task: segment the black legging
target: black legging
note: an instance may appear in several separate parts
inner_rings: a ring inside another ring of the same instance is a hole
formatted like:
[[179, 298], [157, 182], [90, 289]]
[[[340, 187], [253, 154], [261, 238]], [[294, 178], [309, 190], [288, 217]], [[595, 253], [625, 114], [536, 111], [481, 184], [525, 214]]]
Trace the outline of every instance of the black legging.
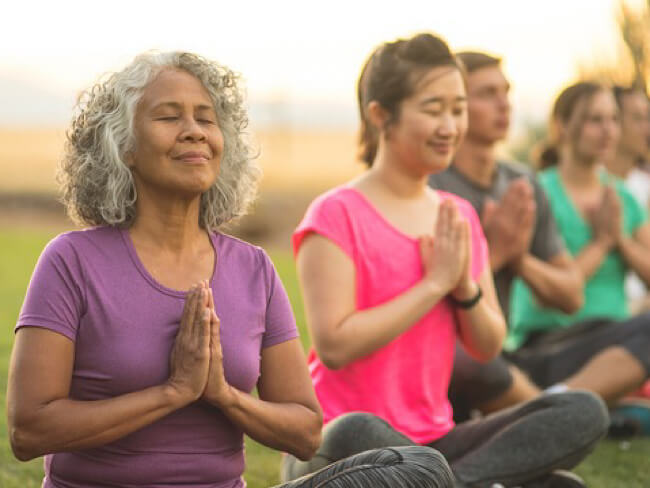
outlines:
[[329, 465], [312, 474], [307, 475], [296, 480], [279, 485], [274, 488], [452, 488], [454, 484], [452, 472], [443, 456], [435, 450], [427, 446], [409, 446], [381, 448], [362, 452]]
[[607, 319], [599, 319], [587, 321], [564, 328], [551, 331], [542, 331], [532, 334], [522, 348], [508, 354], [508, 359], [527, 373], [536, 384], [542, 387], [547, 387], [565, 380], [577, 372], [594, 356], [605, 349], [614, 346], [622, 347], [639, 362], [646, 372], [646, 377], [650, 376], [650, 313], [646, 313], [618, 322]]
[[[591, 393], [575, 391], [559, 394], [545, 394], [532, 401], [496, 413], [484, 418], [460, 424], [443, 437], [429, 444], [443, 454], [451, 466], [458, 486], [483, 487], [496, 483], [512, 486], [539, 479], [557, 469], [570, 469], [579, 463], [594, 447], [607, 430], [608, 418], [606, 407], [601, 400]], [[382, 419], [367, 413], [351, 413], [338, 418], [328, 424], [323, 433], [323, 442], [313, 459], [304, 463], [289, 455], [283, 459], [282, 480], [289, 480], [312, 472], [340, 459], [371, 448], [414, 445], [410, 439], [395, 430]]]

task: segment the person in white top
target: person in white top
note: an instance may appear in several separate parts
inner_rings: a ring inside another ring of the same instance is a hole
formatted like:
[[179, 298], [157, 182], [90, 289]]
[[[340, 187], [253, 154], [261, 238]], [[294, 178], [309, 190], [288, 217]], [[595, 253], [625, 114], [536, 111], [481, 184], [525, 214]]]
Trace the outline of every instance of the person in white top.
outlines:
[[[641, 168], [650, 152], [650, 102], [647, 96], [641, 89], [616, 86], [614, 92], [620, 111], [621, 136], [617, 152], [615, 157], [606, 162], [608, 171], [624, 180], [625, 184], [638, 201], [646, 208], [650, 210], [650, 174]], [[631, 310], [638, 312], [645, 310], [650, 310], [650, 297], [648, 290], [640, 279], [631, 272], [626, 279], [626, 293]]]

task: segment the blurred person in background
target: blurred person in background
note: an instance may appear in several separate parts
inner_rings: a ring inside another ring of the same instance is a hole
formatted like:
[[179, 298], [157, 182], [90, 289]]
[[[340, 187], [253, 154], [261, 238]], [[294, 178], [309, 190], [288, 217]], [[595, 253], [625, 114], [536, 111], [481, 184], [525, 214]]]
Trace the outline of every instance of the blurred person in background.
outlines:
[[623, 396], [640, 386], [650, 375], [650, 313], [631, 316], [628, 310], [624, 287], [626, 273], [632, 269], [646, 284], [650, 283], [650, 225], [646, 211], [620, 181], [607, 173], [602, 164], [616, 150], [620, 132], [618, 108], [612, 91], [596, 83], [581, 82], [564, 89], [554, 103], [549, 131], [550, 141], [540, 157], [541, 174], [537, 177], [545, 191], [559, 229], [586, 283], [584, 303], [576, 313], [568, 314], [546, 306], [523, 280], [516, 282], [513, 289], [510, 327], [506, 346], [511, 351], [510, 358], [540, 386], [558, 391], [578, 387], [598, 393], [613, 409], [616, 418], [633, 416], [641, 430], [650, 434], [650, 409], [641, 407], [635, 411], [616, 408]]
[[523, 486], [528, 487], [584, 487], [574, 474], [558, 469], [573, 467], [586, 455], [605, 431], [607, 413], [598, 397], [585, 392], [538, 396], [535, 400], [479, 420], [455, 425], [447, 396], [457, 338], [476, 360], [486, 362], [499, 354], [506, 326], [495, 292], [486, 243], [477, 214], [468, 202], [453, 194], [428, 188], [428, 175], [446, 170], [465, 133], [467, 124], [467, 99], [462, 69], [444, 41], [427, 33], [382, 44], [367, 61], [358, 82], [358, 100], [361, 122], [361, 157], [368, 167], [363, 175], [316, 198], [292, 237], [307, 321], [314, 347], [309, 356], [310, 371], [324, 414], [323, 443], [312, 460], [305, 463], [289, 455], [283, 461], [283, 477], [287, 480], [367, 448], [419, 444], [434, 447], [446, 457], [454, 473], [457, 487]]
[[[507, 317], [509, 308], [511, 287], [514, 279], [519, 276], [530, 286], [538, 301], [569, 314], [577, 311], [582, 303], [583, 282], [576, 266], [566, 249], [557, 228], [546, 197], [532, 170], [521, 164], [499, 160], [496, 153], [497, 147], [507, 136], [510, 123], [511, 107], [509, 97], [510, 85], [501, 68], [501, 59], [482, 52], [462, 52], [458, 54], [467, 71], [468, 121], [467, 135], [459, 147], [449, 168], [442, 172], [431, 175], [429, 182], [432, 187], [456, 194], [470, 202], [481, 218], [481, 222], [488, 244], [490, 262], [501, 307]], [[474, 360], [459, 343], [457, 347], [449, 394], [458, 421], [468, 418], [472, 410], [489, 413], [536, 397], [541, 391], [520, 370], [501, 355], [486, 364]]]
[[[218, 229], [244, 213], [255, 192], [259, 171], [244, 136], [247, 118], [237, 76], [227, 68], [191, 53], [144, 53], [124, 69], [85, 91], [70, 129], [61, 174], [64, 201], [71, 216], [89, 228], [60, 235], [48, 244], [36, 265], [18, 321], [8, 380], [8, 428], [15, 457], [26, 460], [45, 455], [44, 487], [132, 486], [244, 487], [244, 433], [267, 446], [309, 460], [320, 443], [322, 413], [313, 390], [287, 295], [270, 259], [262, 249], [226, 235]], [[354, 466], [376, 464], [378, 469], [401, 470], [409, 456], [430, 461], [430, 451], [411, 449], [403, 454], [396, 450], [378, 451], [353, 458], [318, 475], [344, 484], [321, 486], [351, 486], [336, 474], [345, 469], [358, 484], [368, 475]], [[451, 477], [443, 459], [436, 472]], [[296, 488], [314, 485], [307, 478], [291, 485]], [[407, 486], [449, 486], [411, 483]]]
[[[642, 169], [650, 150], [650, 103], [645, 93], [639, 89], [614, 86], [614, 94], [620, 111], [621, 135], [616, 153], [605, 161], [606, 166], [609, 172], [621, 178], [628, 189], [645, 209], [650, 209], [650, 174]], [[650, 299], [647, 288], [635, 273], [629, 273], [626, 279], [626, 293], [631, 311], [650, 310]]]

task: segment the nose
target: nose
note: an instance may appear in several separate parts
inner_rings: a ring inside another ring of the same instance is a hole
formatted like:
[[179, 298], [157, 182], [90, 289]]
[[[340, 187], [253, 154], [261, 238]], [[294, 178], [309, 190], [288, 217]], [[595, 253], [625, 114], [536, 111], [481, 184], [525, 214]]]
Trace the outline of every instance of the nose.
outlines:
[[438, 135], [442, 137], [450, 138], [454, 136], [458, 131], [457, 122], [456, 118], [450, 113], [446, 113], [441, 119], [440, 124], [438, 128]]
[[505, 94], [499, 97], [499, 108], [503, 110], [504, 111], [509, 112], [511, 107], [509, 98], [507, 94]]
[[190, 142], [205, 141], [206, 139], [206, 134], [203, 128], [194, 117], [184, 117], [183, 120], [182, 129], [179, 138], [184, 141], [192, 141]]

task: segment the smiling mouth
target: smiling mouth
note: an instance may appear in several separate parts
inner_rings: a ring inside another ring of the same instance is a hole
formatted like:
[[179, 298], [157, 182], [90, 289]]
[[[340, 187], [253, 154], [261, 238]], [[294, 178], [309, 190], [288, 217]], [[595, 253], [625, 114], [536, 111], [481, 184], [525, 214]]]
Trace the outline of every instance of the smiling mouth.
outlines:
[[201, 164], [205, 163], [211, 159], [206, 153], [200, 152], [187, 152], [173, 157], [172, 159], [186, 163], [193, 164]]

